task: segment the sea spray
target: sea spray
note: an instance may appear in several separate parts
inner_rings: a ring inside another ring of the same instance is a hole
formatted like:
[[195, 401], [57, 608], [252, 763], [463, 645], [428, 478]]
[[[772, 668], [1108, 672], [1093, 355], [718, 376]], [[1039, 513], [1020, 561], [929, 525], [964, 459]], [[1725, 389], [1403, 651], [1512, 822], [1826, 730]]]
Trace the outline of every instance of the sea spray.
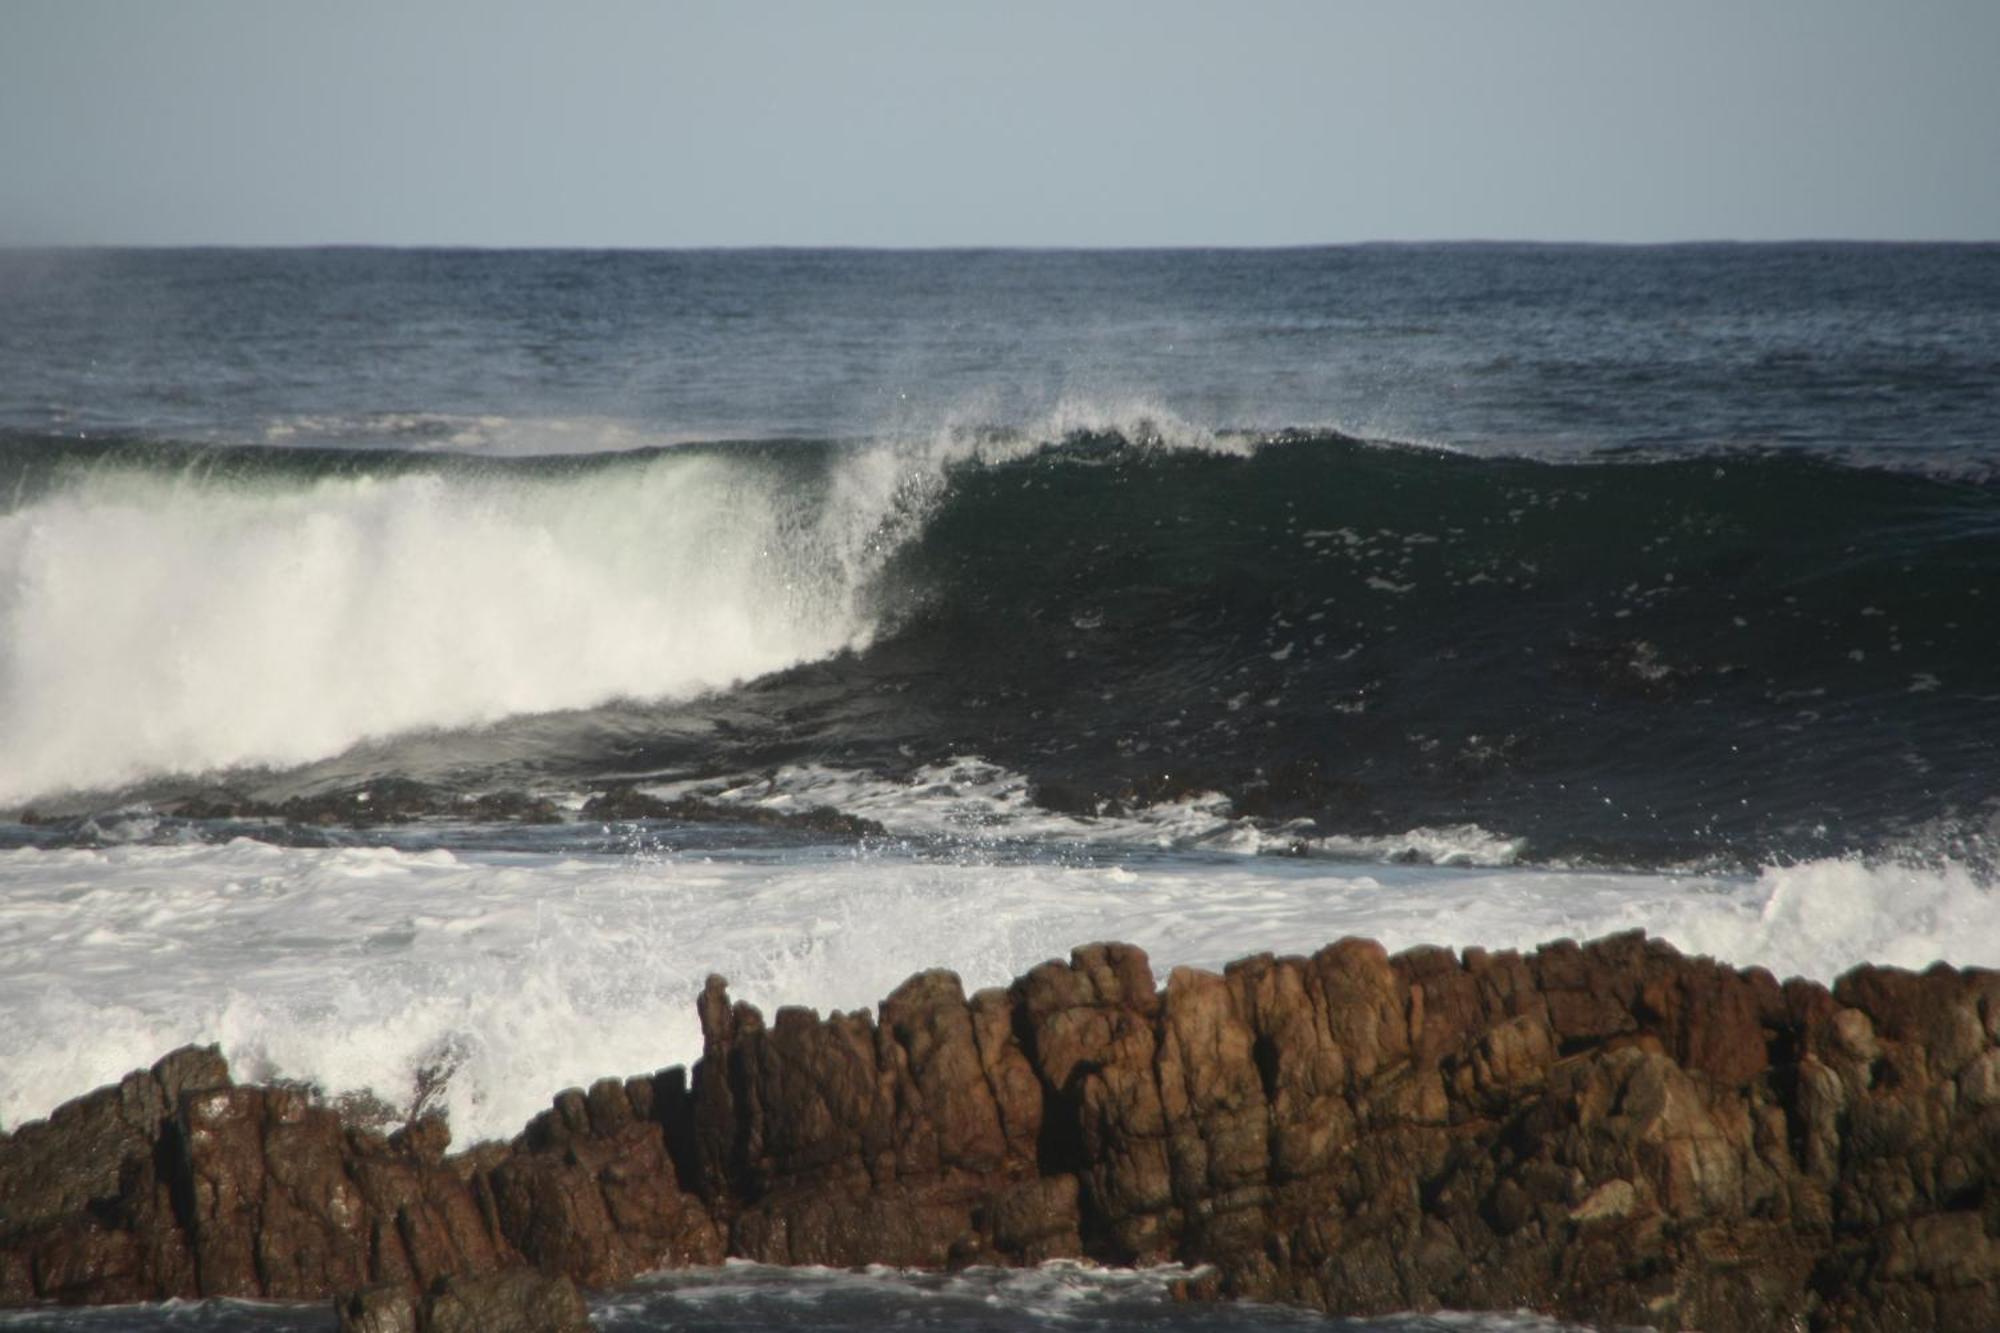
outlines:
[[[423, 1079], [447, 1076], [434, 1095], [460, 1142], [511, 1134], [560, 1087], [692, 1061], [701, 1049], [692, 1001], [710, 971], [728, 975], [736, 995], [762, 1005], [873, 1006], [908, 975], [935, 965], [957, 969], [969, 989], [1000, 983], [1089, 939], [1125, 939], [1149, 950], [1162, 977], [1175, 964], [1216, 967], [1245, 953], [1310, 950], [1348, 934], [1378, 938], [1394, 950], [1419, 944], [1527, 948], [1546, 940], [1644, 928], [1686, 950], [1826, 981], [1862, 961], [2000, 966], [2000, 894], [1956, 862], [1924, 868], [1829, 859], [1742, 875], [1613, 873], [1514, 866], [1473, 868], [1172, 851], [1136, 822], [1101, 844], [1071, 843], [1036, 825], [1039, 854], [972, 839], [776, 857], [760, 850], [655, 850], [646, 855], [284, 848], [258, 842], [0, 852], [0, 896], [8, 905], [0, 962], [0, 1126], [13, 1126], [182, 1042], [217, 1042], [245, 1077], [295, 1079], [407, 1112]], [[915, 821], [936, 817], [922, 792], [910, 793]]]
[[150, 773], [298, 764], [370, 738], [418, 728], [473, 727], [505, 716], [709, 690], [865, 641], [872, 627], [857, 596], [879, 554], [868, 540], [889, 515], [860, 503], [829, 511], [818, 502], [827, 480], [778, 461], [692, 452], [651, 455], [623, 465], [551, 473], [416, 471], [219, 484], [184, 474], [98, 473], [0, 517], [0, 801], [17, 801], [67, 787], [111, 787]]

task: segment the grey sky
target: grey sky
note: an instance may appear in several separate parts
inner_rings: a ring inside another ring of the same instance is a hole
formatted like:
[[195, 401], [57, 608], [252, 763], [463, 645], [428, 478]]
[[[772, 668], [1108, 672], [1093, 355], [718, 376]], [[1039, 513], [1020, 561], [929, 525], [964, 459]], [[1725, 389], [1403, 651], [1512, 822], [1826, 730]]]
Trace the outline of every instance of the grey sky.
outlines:
[[2000, 0], [1500, 0], [1283, 3], [681, 3], [274, 3], [267, 0], [0, 0], [0, 242], [565, 245], [1275, 244], [1389, 239], [2000, 238]]

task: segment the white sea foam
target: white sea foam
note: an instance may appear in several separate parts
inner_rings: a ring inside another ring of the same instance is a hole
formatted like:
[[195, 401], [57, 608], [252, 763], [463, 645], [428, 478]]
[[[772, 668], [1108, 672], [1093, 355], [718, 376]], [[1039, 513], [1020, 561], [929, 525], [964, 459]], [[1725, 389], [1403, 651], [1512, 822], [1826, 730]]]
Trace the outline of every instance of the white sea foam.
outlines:
[[1825, 980], [1859, 962], [2000, 964], [2000, 897], [1957, 866], [1921, 870], [1825, 860], [1733, 878], [1338, 863], [1315, 859], [1133, 855], [1109, 864], [956, 860], [836, 849], [733, 859], [293, 849], [242, 840], [225, 845], [7, 852], [0, 863], [0, 1121], [12, 1126], [187, 1041], [219, 1042], [243, 1078], [294, 1077], [407, 1105], [420, 1069], [453, 1067], [443, 1099], [460, 1141], [511, 1134], [560, 1087], [691, 1061], [700, 1051], [692, 999], [710, 970], [730, 977], [735, 995], [760, 1005], [871, 1006], [915, 970], [954, 967], [971, 988], [1000, 983], [1085, 941], [1122, 938], [1148, 949], [1161, 976], [1176, 963], [1214, 967], [1249, 952], [1301, 952], [1348, 934], [1375, 936], [1393, 949], [1421, 943], [1515, 947], [1642, 926], [1688, 950]]
[[[736, 1261], [717, 1267], [665, 1271], [595, 1297], [593, 1319], [608, 1329], [665, 1329], [693, 1322], [710, 1329], [764, 1329], [776, 1326], [816, 1326], [808, 1311], [833, 1306], [825, 1326], [911, 1326], [925, 1328], [975, 1328], [995, 1333], [1056, 1327], [1184, 1326], [1217, 1329], [1329, 1330], [1327, 1318], [1310, 1310], [1234, 1302], [1204, 1309], [1198, 1321], [1170, 1317], [1173, 1285], [1201, 1271], [1176, 1265], [1132, 1270], [1059, 1259], [1031, 1268], [974, 1267], [948, 1273], [872, 1267], [855, 1271], [810, 1267], [785, 1268]], [[1437, 1312], [1339, 1321], [1334, 1327], [1354, 1333], [1556, 1333], [1576, 1327], [1530, 1314]]]
[[310, 761], [368, 737], [425, 727], [467, 727], [511, 714], [704, 691], [864, 641], [872, 629], [856, 598], [882, 553], [876, 534], [892, 517], [893, 490], [840, 484], [834, 506], [805, 503], [768, 471], [712, 454], [670, 454], [630, 467], [543, 478], [412, 475], [328, 479], [304, 486], [235, 486], [136, 472], [94, 477], [0, 518], [0, 802], [67, 788], [109, 786], [150, 773]]
[[1057, 440], [1079, 433], [1115, 433], [1138, 447], [1246, 456], [1257, 448], [1252, 436], [1227, 434], [1196, 423], [1158, 403], [1137, 396], [1114, 399], [1066, 397], [1058, 401], [1027, 433], [1034, 437]]
[[1048, 810], [1035, 803], [1031, 778], [975, 756], [955, 756], [896, 778], [821, 765], [793, 765], [737, 782], [686, 781], [653, 785], [646, 790], [666, 799], [694, 794], [727, 806], [796, 815], [823, 805], [875, 821], [893, 834], [948, 840], [956, 844], [1027, 842], [1045, 846], [1100, 846], [1255, 854], [1315, 854], [1350, 860], [1405, 861], [1454, 866], [1501, 866], [1515, 863], [1523, 844], [1471, 824], [1414, 828], [1393, 836], [1319, 835], [1308, 822], [1272, 825], [1237, 816], [1230, 799], [1216, 792], [1200, 792], [1134, 809], [1090, 815]]
[[1182, 849], [1263, 850], [1269, 836], [1236, 819], [1227, 797], [1207, 792], [1119, 815], [1081, 816], [1045, 809], [1034, 802], [1031, 778], [975, 756], [963, 755], [918, 767], [901, 779], [823, 765], [789, 765], [751, 778], [721, 783], [699, 780], [657, 784], [645, 789], [666, 799], [693, 794], [722, 805], [789, 816], [825, 806], [877, 822], [894, 835], [941, 839], [960, 845], [1006, 842], [1079, 845], [1085, 843]]

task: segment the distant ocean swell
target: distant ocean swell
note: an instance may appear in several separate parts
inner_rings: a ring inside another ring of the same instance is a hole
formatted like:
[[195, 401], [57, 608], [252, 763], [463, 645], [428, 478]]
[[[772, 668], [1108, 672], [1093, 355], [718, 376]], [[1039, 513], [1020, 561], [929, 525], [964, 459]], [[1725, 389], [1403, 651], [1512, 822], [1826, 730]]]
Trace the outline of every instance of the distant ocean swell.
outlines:
[[1788, 455], [1719, 453], [1663, 461], [1613, 454], [1564, 465], [1366, 443], [1320, 430], [1234, 438], [1128, 420], [1032, 432], [953, 430], [905, 441], [771, 441], [513, 461], [358, 451], [9, 440], [0, 495], [0, 803], [222, 772], [252, 783], [376, 741], [343, 777], [401, 773], [465, 787], [730, 772], [822, 761], [889, 774], [970, 752], [1026, 774], [1044, 806], [1093, 815], [1216, 790], [1244, 814], [1326, 836], [1472, 823], [1525, 839], [1532, 855], [1662, 865], [1682, 858], [1833, 854], [1984, 827], [1995, 794], [1986, 764], [2000, 699], [1991, 610], [2000, 598], [2000, 489]]

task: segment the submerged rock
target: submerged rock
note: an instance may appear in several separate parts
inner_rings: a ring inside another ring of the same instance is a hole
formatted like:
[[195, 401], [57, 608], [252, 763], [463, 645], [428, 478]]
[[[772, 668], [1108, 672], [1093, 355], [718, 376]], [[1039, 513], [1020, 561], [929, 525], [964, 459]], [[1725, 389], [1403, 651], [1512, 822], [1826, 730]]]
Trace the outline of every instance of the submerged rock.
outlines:
[[0, 1304], [226, 1295], [318, 1299], [353, 1290], [354, 1327], [433, 1328], [446, 1280], [533, 1270], [593, 1286], [731, 1255], [788, 1264], [1028, 1264], [1055, 1257], [1213, 1265], [1194, 1293], [1293, 1301], [1344, 1314], [1431, 1308], [1535, 1308], [1577, 1318], [1719, 1331], [1773, 1327], [1978, 1329], [2000, 1325], [2000, 974], [1860, 968], [1829, 988], [1687, 957], [1636, 934], [1518, 954], [1418, 949], [1393, 957], [1371, 942], [1347, 939], [1307, 957], [1254, 956], [1217, 973], [1177, 968], [1161, 988], [1139, 949], [1097, 944], [970, 997], [949, 971], [911, 977], [871, 1015], [781, 1009], [768, 1020], [713, 977], [698, 1001], [705, 1051], [696, 1066], [564, 1092], [513, 1141], [451, 1155], [441, 1121], [424, 1120], [390, 1137], [349, 1124], [294, 1089], [233, 1086], [214, 1051], [183, 1051], [0, 1139]]

